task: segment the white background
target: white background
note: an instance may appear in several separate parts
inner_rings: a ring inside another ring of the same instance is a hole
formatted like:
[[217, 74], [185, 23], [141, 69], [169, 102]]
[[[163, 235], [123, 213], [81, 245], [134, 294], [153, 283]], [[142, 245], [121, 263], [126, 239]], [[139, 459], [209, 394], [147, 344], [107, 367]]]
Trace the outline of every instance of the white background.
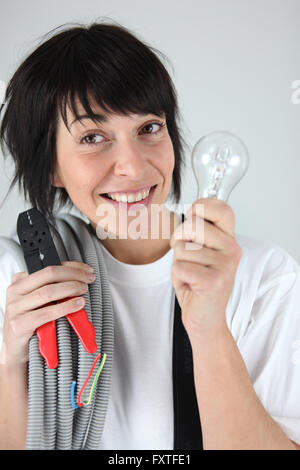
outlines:
[[[170, 61], [168, 68], [177, 90], [182, 119], [184, 135], [191, 148], [202, 135], [215, 130], [226, 129], [238, 135], [247, 145], [250, 155], [250, 165], [247, 175], [236, 188], [228, 201], [236, 214], [236, 233], [278, 244], [300, 262], [300, 104], [292, 104], [292, 83], [300, 78], [300, 0], [153, 0], [145, 2], [134, 0], [12, 0], [0, 0], [0, 80], [7, 82], [19, 64], [38, 44], [42, 36], [55, 27], [71, 22], [88, 23], [103, 17], [114, 20], [133, 31], [140, 38], [166, 54]], [[0, 211], [0, 235], [8, 235], [14, 228], [18, 213], [28, 207], [15, 189], [9, 195]], [[1, 155], [0, 166], [0, 202], [5, 198], [12, 175], [12, 167], [9, 160], [4, 161]], [[192, 172], [189, 168], [184, 176], [182, 204], [191, 204], [196, 198], [196, 186]]]

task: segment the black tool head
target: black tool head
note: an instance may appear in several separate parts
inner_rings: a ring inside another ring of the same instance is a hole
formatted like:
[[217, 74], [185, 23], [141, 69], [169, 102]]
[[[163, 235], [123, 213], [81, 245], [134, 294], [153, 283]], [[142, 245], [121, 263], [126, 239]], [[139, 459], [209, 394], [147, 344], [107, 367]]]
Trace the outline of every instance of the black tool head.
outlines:
[[46, 220], [45, 218], [35, 207], [19, 214], [17, 222], [17, 232], [21, 246], [23, 250], [25, 260], [29, 274], [51, 265], [61, 265], [61, 263]]

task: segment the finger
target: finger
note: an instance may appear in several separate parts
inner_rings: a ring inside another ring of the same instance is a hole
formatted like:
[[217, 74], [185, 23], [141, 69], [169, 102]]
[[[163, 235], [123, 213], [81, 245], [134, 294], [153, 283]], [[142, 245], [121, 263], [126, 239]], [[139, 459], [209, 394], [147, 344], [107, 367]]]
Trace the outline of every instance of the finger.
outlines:
[[200, 198], [193, 203], [186, 215], [186, 218], [189, 219], [193, 215], [198, 215], [202, 217], [206, 220], [214, 224], [221, 230], [231, 236], [234, 236], [235, 226], [235, 216], [233, 211], [231, 207], [225, 201], [217, 199], [211, 198]]
[[85, 262], [71, 261], [64, 261], [63, 260], [62, 265], [69, 266], [81, 269], [87, 269], [87, 270], [92, 272], [94, 271], [93, 267], [88, 264], [84, 263]]
[[13, 312], [13, 316], [36, 309], [40, 308], [48, 304], [65, 298], [84, 295], [88, 289], [88, 285], [85, 283], [77, 281], [68, 281], [70, 282], [65, 282], [49, 284], [33, 291], [26, 295], [18, 297], [16, 301], [10, 306], [10, 310]]
[[213, 270], [209, 267], [194, 263], [181, 261], [177, 261], [173, 263], [171, 272], [172, 274], [172, 283], [175, 289], [189, 288], [186, 290], [193, 290], [197, 285], [197, 291], [205, 291], [209, 286], [211, 277]]
[[188, 242], [179, 240], [175, 242], [174, 251], [174, 261], [189, 261], [201, 264], [205, 266], [210, 266], [216, 268], [216, 269], [222, 266], [226, 262], [227, 258], [223, 253], [213, 249], [201, 245], [194, 242]]
[[220, 250], [225, 250], [232, 246], [232, 237], [213, 224], [197, 216], [193, 216], [176, 228], [171, 237], [170, 244], [172, 249], [177, 240], [192, 241], [200, 245], [204, 245], [211, 249]]
[[18, 272], [14, 274], [11, 281], [11, 284], [18, 282], [19, 280], [24, 278], [28, 276], [29, 274], [26, 272]]
[[19, 315], [14, 321], [16, 325], [17, 322], [17, 329], [25, 336], [26, 334], [30, 337], [37, 328], [42, 325], [50, 321], [54, 321], [59, 318], [82, 309], [85, 305], [85, 301], [84, 297], [76, 297], [63, 302], [43, 307], [39, 309], [28, 312], [23, 315]]
[[14, 293], [18, 295], [25, 295], [45, 285], [54, 283], [59, 282], [75, 280], [87, 283], [91, 283], [95, 279], [90, 279], [89, 276], [93, 274], [88, 272], [86, 269], [80, 268], [75, 268], [68, 265], [62, 265], [58, 266], [49, 266], [31, 274], [25, 278], [19, 280], [15, 287]]

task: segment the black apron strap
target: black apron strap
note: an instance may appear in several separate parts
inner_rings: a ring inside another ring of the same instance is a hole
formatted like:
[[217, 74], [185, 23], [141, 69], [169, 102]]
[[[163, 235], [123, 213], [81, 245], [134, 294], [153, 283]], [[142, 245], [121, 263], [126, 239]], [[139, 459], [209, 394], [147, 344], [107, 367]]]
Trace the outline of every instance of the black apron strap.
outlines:
[[[174, 328], [173, 326], [173, 390], [174, 412], [174, 450], [192, 450], [203, 449], [202, 438], [202, 433], [199, 413], [194, 382], [193, 365], [192, 351], [189, 339], [181, 320], [181, 309], [175, 294]], [[184, 214], [182, 214], [182, 223], [184, 220]]]

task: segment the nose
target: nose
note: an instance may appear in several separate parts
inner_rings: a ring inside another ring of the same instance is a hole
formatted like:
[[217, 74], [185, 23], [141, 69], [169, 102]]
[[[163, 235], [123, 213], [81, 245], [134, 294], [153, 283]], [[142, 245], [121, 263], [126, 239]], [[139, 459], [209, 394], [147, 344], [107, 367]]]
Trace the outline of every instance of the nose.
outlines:
[[115, 175], [120, 176], [128, 176], [134, 179], [141, 180], [145, 171], [145, 156], [141, 148], [138, 148], [138, 144], [134, 142], [128, 138], [124, 138], [115, 148], [115, 160], [114, 171]]

